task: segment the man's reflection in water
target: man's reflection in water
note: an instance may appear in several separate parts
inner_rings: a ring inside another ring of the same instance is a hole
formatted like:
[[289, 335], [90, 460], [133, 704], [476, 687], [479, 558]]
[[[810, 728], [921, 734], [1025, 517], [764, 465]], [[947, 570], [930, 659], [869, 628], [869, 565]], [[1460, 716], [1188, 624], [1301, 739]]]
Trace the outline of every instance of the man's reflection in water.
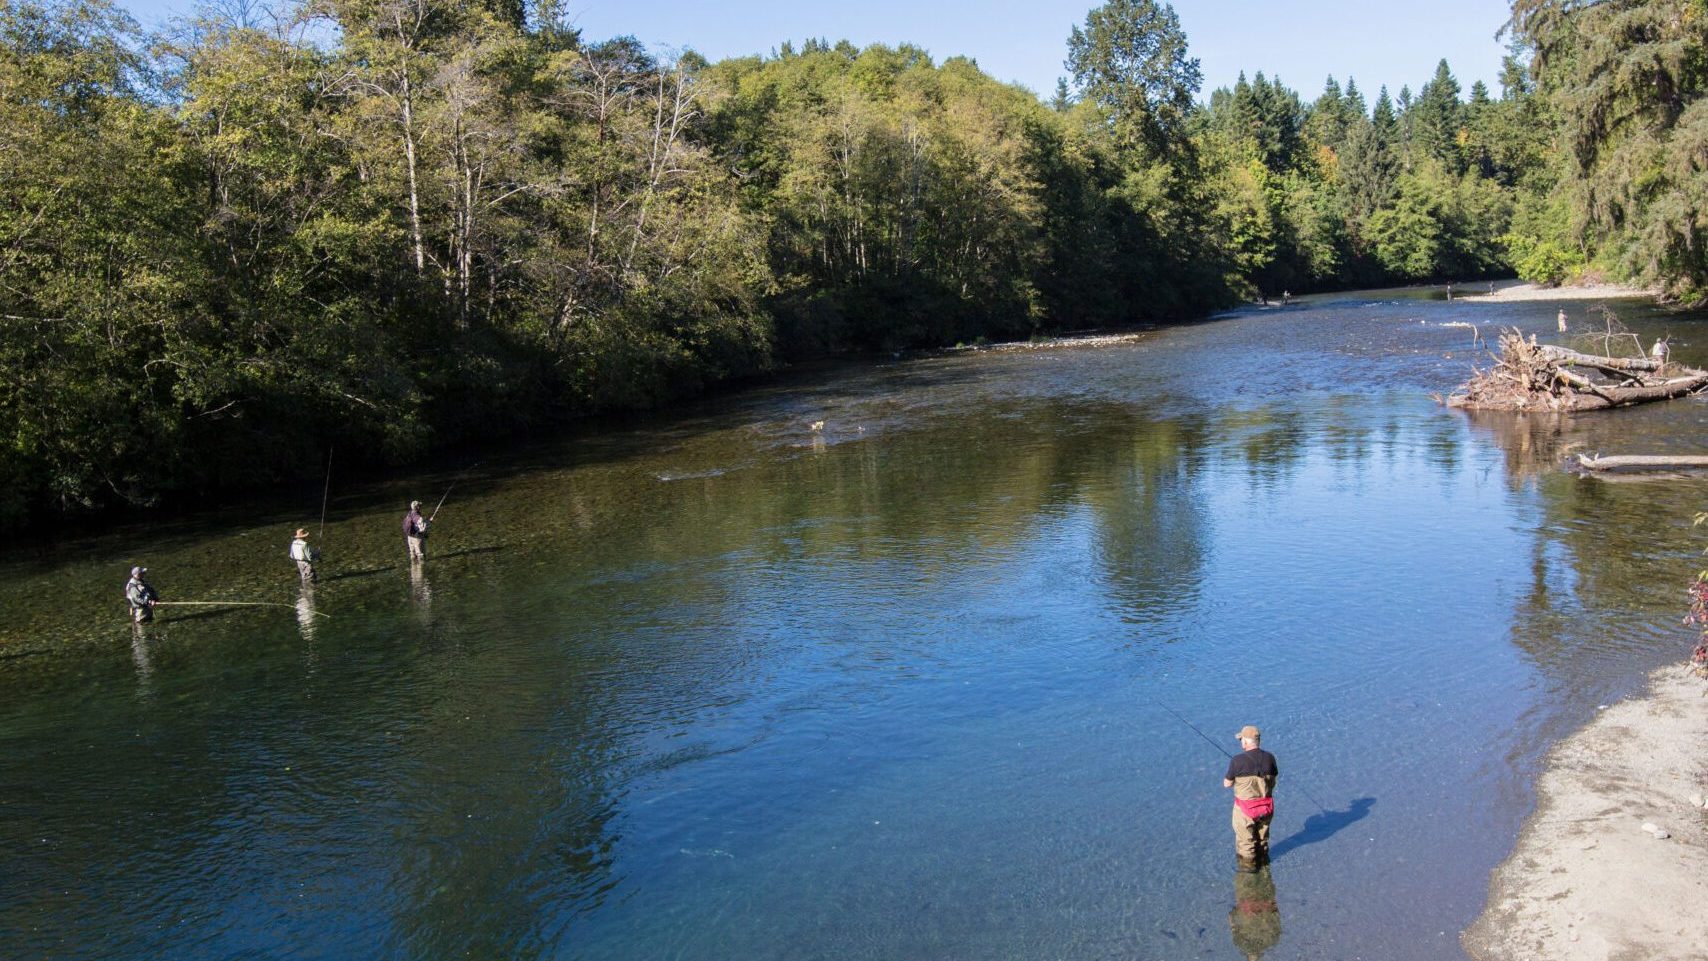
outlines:
[[131, 653], [139, 686], [139, 694], [146, 695], [151, 694], [151, 679], [154, 668], [146, 625], [133, 621]]
[[423, 626], [430, 626], [430, 609], [432, 597], [432, 590], [426, 574], [424, 563], [411, 563], [410, 568], [411, 590], [413, 602]]
[[1229, 916], [1233, 945], [1250, 961], [1255, 961], [1278, 943], [1281, 935], [1281, 927], [1275, 886], [1270, 869], [1266, 864], [1255, 873], [1236, 873], [1234, 881], [1236, 903]]
[[316, 632], [315, 589], [313, 584], [305, 580], [301, 584], [300, 594], [296, 606], [296, 611], [300, 634], [305, 642], [311, 643], [315, 640]]
[[318, 655], [314, 644], [317, 631], [315, 601], [315, 585], [306, 579], [301, 582], [299, 597], [296, 603], [296, 610], [299, 632], [305, 645], [303, 658], [311, 674], [318, 663]]

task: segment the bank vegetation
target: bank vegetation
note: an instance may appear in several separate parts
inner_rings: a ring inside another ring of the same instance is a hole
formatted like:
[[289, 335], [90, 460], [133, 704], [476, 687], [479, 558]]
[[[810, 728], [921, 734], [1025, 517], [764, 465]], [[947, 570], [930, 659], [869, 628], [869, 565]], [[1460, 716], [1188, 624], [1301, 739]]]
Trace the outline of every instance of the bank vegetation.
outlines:
[[[346, 465], [402, 463], [449, 445], [523, 433], [591, 412], [649, 407], [810, 356], [946, 345], [1187, 318], [1250, 298], [1333, 288], [1519, 273], [1551, 284], [1588, 271], [1652, 282], [1692, 297], [1702, 276], [1696, 175], [1701, 20], [1690, 3], [1520, 4], [1501, 91], [1461, 87], [1445, 61], [1413, 94], [1328, 81], [1313, 100], [1260, 73], [1207, 96], [1173, 10], [1150, 0], [1110, 0], [1067, 37], [1066, 79], [1046, 98], [921, 49], [812, 41], [726, 62], [580, 34], [556, 0], [295, 0], [268, 8], [226, 3], [151, 36], [105, 0], [0, 0], [0, 527], [316, 476], [334, 447]], [[1602, 32], [1654, 45], [1642, 71], [1583, 87], [1619, 53]]]

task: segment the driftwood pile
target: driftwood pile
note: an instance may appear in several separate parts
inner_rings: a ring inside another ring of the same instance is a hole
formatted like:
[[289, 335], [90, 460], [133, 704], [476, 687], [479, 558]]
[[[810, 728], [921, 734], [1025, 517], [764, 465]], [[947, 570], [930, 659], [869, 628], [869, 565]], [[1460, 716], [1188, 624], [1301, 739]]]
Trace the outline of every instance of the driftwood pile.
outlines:
[[1500, 353], [1492, 369], [1475, 371], [1460, 391], [1445, 400], [1449, 406], [1475, 410], [1581, 412], [1676, 398], [1708, 388], [1708, 372], [1669, 363], [1660, 359], [1596, 356], [1553, 345], [1538, 344], [1533, 334], [1529, 339], [1511, 330], [1499, 337]]

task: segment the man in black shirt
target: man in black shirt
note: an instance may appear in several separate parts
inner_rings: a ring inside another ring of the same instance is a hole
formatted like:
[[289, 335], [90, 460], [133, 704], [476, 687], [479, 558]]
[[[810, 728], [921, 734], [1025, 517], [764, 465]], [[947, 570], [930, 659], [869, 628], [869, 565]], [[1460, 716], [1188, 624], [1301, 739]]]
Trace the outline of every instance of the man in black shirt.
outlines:
[[1232, 817], [1239, 871], [1252, 872], [1268, 861], [1268, 835], [1274, 807], [1273, 792], [1279, 774], [1275, 756], [1259, 748], [1261, 733], [1255, 726], [1246, 725], [1237, 735], [1245, 751], [1232, 757], [1223, 784], [1234, 791], [1234, 805]]

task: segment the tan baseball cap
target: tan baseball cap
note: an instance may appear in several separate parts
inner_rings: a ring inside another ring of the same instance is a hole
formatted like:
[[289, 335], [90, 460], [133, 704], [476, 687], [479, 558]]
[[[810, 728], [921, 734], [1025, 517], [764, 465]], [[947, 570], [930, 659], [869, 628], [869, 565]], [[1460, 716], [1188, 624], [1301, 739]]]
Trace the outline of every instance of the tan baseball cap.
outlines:
[[1236, 739], [1248, 739], [1259, 740], [1261, 737], [1261, 732], [1256, 726], [1250, 725], [1245, 725], [1236, 735]]

